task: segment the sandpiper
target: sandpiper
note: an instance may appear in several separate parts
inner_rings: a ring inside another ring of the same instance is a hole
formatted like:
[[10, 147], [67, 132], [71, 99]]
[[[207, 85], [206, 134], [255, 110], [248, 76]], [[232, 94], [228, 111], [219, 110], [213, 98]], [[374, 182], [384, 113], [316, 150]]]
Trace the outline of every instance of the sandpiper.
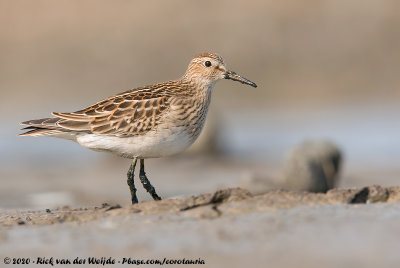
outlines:
[[172, 155], [183, 151], [191, 145], [199, 135], [204, 124], [214, 86], [217, 81], [223, 79], [229, 79], [256, 87], [256, 84], [232, 71], [227, 70], [225, 63], [222, 57], [214, 53], [203, 53], [194, 57], [191, 61], [186, 72], [180, 79], [141, 87], [129, 90], [103, 100], [85, 109], [70, 113], [52, 112], [53, 117], [26, 121], [22, 123], [27, 131], [19, 136], [48, 136], [72, 140], [87, 148], [98, 151], [110, 152], [133, 160], [127, 175], [127, 182], [130, 188], [132, 204], [137, 203], [136, 189], [134, 183], [134, 172], [137, 160], [140, 159], [140, 169], [139, 178], [145, 189], [150, 193], [154, 200], [162, 200], [146, 176], [144, 168], [144, 159], [162, 157]]

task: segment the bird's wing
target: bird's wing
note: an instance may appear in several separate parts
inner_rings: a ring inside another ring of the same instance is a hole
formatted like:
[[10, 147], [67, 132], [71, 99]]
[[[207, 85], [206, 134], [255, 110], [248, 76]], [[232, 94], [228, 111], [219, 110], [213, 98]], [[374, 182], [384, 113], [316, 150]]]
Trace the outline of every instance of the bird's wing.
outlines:
[[131, 136], [145, 133], [153, 128], [158, 124], [160, 119], [167, 110], [169, 106], [169, 99], [168, 95], [163, 93], [159, 88], [148, 88], [144, 87], [128, 91], [106, 99], [95, 104], [85, 109], [70, 113], [62, 113], [52, 112], [54, 116], [61, 119], [56, 124], [66, 131], [82, 132], [98, 134], [122, 136]]

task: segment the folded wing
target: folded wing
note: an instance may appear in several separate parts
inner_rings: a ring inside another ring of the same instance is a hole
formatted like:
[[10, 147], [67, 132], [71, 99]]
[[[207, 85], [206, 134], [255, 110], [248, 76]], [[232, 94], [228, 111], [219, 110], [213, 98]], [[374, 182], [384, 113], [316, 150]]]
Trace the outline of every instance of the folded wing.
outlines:
[[50, 135], [61, 132], [78, 132], [122, 136], [130, 136], [143, 134], [151, 130], [159, 123], [160, 119], [167, 110], [169, 106], [168, 96], [162, 94], [158, 94], [154, 92], [149, 92], [144, 89], [140, 89], [112, 97], [97, 103], [85, 109], [70, 113], [61, 113], [53, 112], [52, 114], [56, 118], [49, 118], [26, 121], [21, 124], [27, 125], [28, 132], [21, 135]]

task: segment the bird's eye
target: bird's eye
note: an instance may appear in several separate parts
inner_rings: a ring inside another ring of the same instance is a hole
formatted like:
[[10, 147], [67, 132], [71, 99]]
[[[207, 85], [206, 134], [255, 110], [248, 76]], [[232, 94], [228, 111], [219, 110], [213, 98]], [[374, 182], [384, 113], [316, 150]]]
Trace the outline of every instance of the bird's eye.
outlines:
[[209, 61], [205, 61], [205, 63], [204, 63], [206, 67], [210, 67], [211, 66], [211, 62]]

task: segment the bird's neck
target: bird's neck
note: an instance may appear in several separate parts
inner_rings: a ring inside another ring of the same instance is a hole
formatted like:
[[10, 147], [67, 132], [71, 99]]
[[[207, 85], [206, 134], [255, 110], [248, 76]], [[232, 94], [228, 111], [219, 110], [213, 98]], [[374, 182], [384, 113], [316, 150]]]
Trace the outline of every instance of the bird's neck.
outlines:
[[204, 76], [197, 75], [193, 75], [189, 76], [185, 74], [181, 79], [182, 82], [188, 86], [191, 90], [193, 95], [200, 95], [207, 96], [211, 94], [216, 82], [203, 77]]

